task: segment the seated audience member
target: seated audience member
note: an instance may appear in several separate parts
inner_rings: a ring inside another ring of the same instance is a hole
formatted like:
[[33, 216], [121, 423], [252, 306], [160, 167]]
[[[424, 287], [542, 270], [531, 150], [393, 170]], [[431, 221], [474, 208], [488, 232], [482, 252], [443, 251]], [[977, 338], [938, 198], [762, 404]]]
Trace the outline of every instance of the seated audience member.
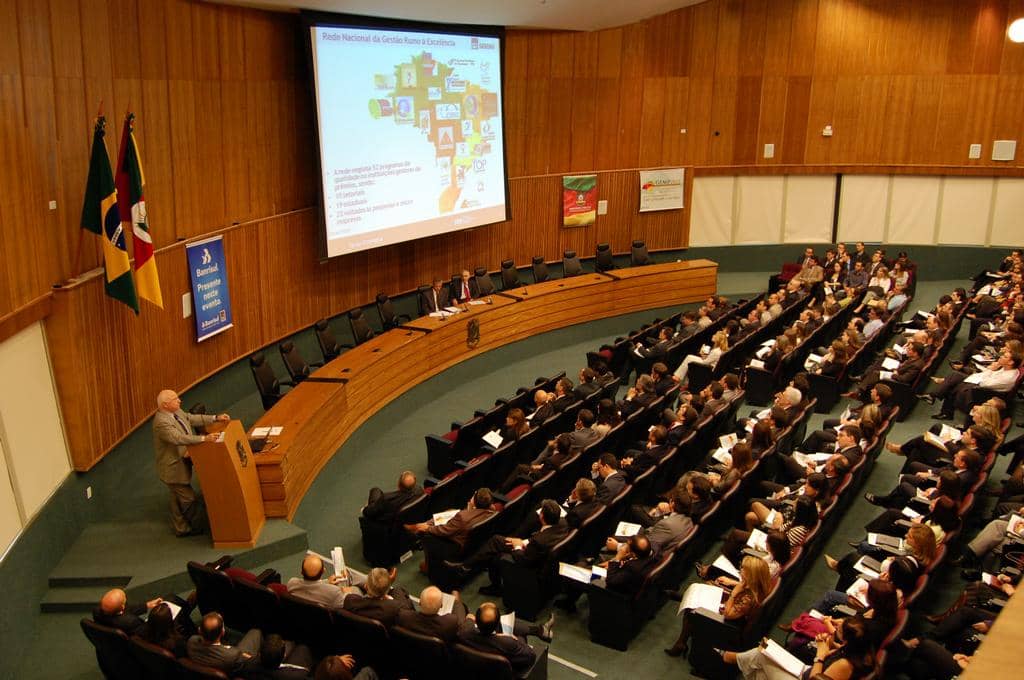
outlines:
[[529, 464], [521, 464], [516, 466], [503, 483], [500, 490], [503, 495], [508, 493], [517, 486], [523, 483], [529, 484], [552, 471], [558, 470], [574, 456], [580, 449], [573, 449], [572, 438], [569, 433], [561, 433], [544, 450], [538, 458]]
[[182, 635], [175, 625], [171, 609], [166, 602], [161, 602], [151, 609], [147, 618], [143, 625], [136, 629], [136, 633], [141, 639], [164, 648], [169, 651], [177, 657], [186, 656], [186, 637]]
[[[876, 645], [868, 635], [864, 618], [851, 617], [837, 621], [835, 634], [822, 633], [817, 640], [814, 659], [809, 673], [812, 678], [830, 678], [838, 680], [857, 680], [867, 677], [875, 672]], [[726, 664], [738, 666], [744, 678], [764, 678], [785, 677], [793, 677], [786, 674], [764, 654], [762, 647], [758, 646], [744, 652], [717, 650]]]
[[[129, 636], [137, 632], [144, 624], [146, 614], [165, 601], [164, 598], [156, 598], [140, 604], [128, 604], [125, 591], [119, 588], [114, 588], [106, 592], [93, 612], [93, 620], [97, 623], [120, 630]], [[187, 602], [176, 596], [171, 596], [166, 599], [182, 608], [174, 622], [179, 632], [186, 635], [195, 632], [195, 627], [190, 618], [190, 614], [194, 606], [194, 602]]]
[[[635, 519], [642, 519], [643, 533], [648, 539], [656, 556], [670, 552], [678, 547], [694, 526], [692, 519], [683, 512], [689, 503], [678, 488], [672, 492], [668, 501], [653, 508], [648, 512], [644, 512], [643, 506], [634, 506]], [[605, 550], [611, 553], [619, 553], [626, 541], [620, 542], [614, 536], [606, 540]]]
[[662, 424], [666, 429], [666, 442], [671, 446], [676, 447], [692, 432], [699, 418], [699, 413], [686, 402], [680, 404], [677, 410], [665, 409], [662, 413]]
[[699, 414], [699, 418], [702, 419], [712, 415], [728, 404], [728, 400], [724, 398], [725, 387], [720, 381], [712, 381], [700, 392], [703, 399], [703, 406]]
[[[512, 636], [501, 632], [500, 613], [497, 606], [490, 602], [486, 602], [477, 609], [475, 616], [475, 626], [463, 628], [459, 635], [459, 642], [482, 652], [499, 654], [508, 660], [515, 674], [522, 674], [529, 670], [536, 660], [536, 654], [526, 641], [526, 635], [517, 629]], [[514, 626], [518, 629], [521, 625], [521, 621], [517, 619]]]
[[828, 499], [828, 481], [825, 475], [821, 473], [815, 473], [809, 475], [802, 485], [791, 487], [784, 487], [767, 499], [758, 499], [751, 502], [750, 509], [745, 516], [745, 520], [747, 531], [762, 525], [766, 525], [770, 528], [781, 529], [786, 522], [791, 521], [795, 514], [796, 502], [801, 496], [810, 498], [816, 503], [819, 513]]
[[379, 676], [371, 667], [364, 667], [354, 676], [351, 669], [355, 667], [355, 661], [352, 655], [345, 655], [333, 655], [326, 657], [319, 663], [313, 676], [313, 680], [378, 680]]
[[[767, 563], [759, 557], [748, 556], [743, 559], [740, 569], [740, 579], [727, 595], [723, 594], [723, 601], [717, 613], [722, 615], [724, 619], [742, 628], [747, 619], [764, 601], [771, 589], [771, 579]], [[672, 647], [664, 650], [667, 655], [675, 657], [688, 654], [688, 643], [694, 624], [694, 619], [690, 610], [684, 610], [681, 633]]]
[[579, 371], [579, 383], [574, 389], [574, 395], [577, 400], [583, 400], [601, 389], [601, 385], [597, 380], [597, 374], [592, 368], [586, 367]]
[[[766, 552], [762, 557], [769, 566], [769, 574], [773, 579], [779, 575], [783, 566], [789, 561], [792, 555], [792, 546], [786, 533], [782, 531], [771, 529], [766, 534], [765, 544]], [[726, 572], [712, 565], [707, 565], [697, 562], [694, 566], [699, 577], [705, 581], [721, 587], [731, 588], [737, 585], [738, 581]], [[722, 555], [736, 568], [740, 567], [744, 554], [740, 551], [726, 553], [724, 549]]]
[[868, 307], [867, 316], [867, 321], [864, 325], [862, 332], [864, 338], [869, 339], [875, 336], [882, 328], [885, 324], [884, 318], [885, 312], [877, 307]]
[[[613, 454], [606, 452], [600, 455], [592, 465], [591, 476], [597, 487], [597, 500], [607, 506], [625, 487], [627, 483], [626, 478], [620, 470], [618, 460]], [[568, 505], [573, 505], [571, 497]]]
[[[803, 544], [807, 537], [817, 524], [819, 520], [819, 512], [813, 499], [800, 497], [796, 502], [792, 518], [786, 519], [777, 531], [784, 534], [793, 548]], [[726, 537], [721, 551], [724, 556], [736, 565], [742, 558], [743, 551], [751, 535], [750, 531], [732, 529]]]
[[443, 605], [443, 592], [435, 586], [429, 586], [421, 592], [418, 612], [414, 609], [403, 609], [399, 612], [397, 624], [401, 627], [416, 633], [439, 638], [449, 645], [457, 641], [459, 630], [464, 625], [469, 611], [456, 590], [453, 594], [455, 599], [451, 612], [444, 614], [439, 613]]
[[521, 408], [510, 408], [506, 415], [505, 424], [498, 430], [503, 443], [514, 441], [519, 441], [519, 439], [530, 431], [530, 424]]
[[[594, 429], [595, 419], [593, 412], [588, 409], [580, 409], [573, 430], [567, 433], [570, 448], [580, 450], [601, 439], [601, 435]], [[548, 441], [547, 446], [531, 464], [540, 465], [553, 454], [553, 448], [556, 440]]]
[[573, 385], [570, 379], [563, 377], [555, 383], [555, 398], [550, 402], [556, 413], [561, 413], [578, 400], [573, 393]]
[[365, 594], [354, 593], [345, 598], [344, 609], [379, 621], [389, 628], [397, 622], [399, 612], [404, 609], [413, 609], [413, 604], [408, 594], [403, 588], [392, 585], [396, 572], [377, 567], [370, 570], [364, 585]]
[[488, 566], [491, 585], [480, 588], [480, 593], [487, 595], [500, 595], [502, 588], [501, 568], [499, 563], [503, 556], [509, 556], [514, 563], [527, 568], [538, 568], [544, 563], [553, 548], [569, 534], [570, 528], [567, 523], [561, 520], [561, 510], [557, 502], [548, 498], [542, 502], [539, 518], [542, 526], [527, 539], [494, 535], [473, 555], [457, 566], [457, 570], [466, 576], [478, 567]]
[[905, 346], [905, 357], [894, 370], [889, 371], [870, 369], [866, 372], [854, 390], [844, 395], [849, 397], [856, 398], [863, 402], [869, 401], [870, 390], [883, 379], [887, 379], [904, 384], [913, 385], [924, 368], [925, 362], [923, 357], [924, 347], [921, 343], [911, 342]]
[[617, 553], [615, 557], [603, 564], [607, 571], [605, 586], [609, 590], [630, 596], [637, 594], [643, 585], [647, 571], [655, 562], [653, 549], [649, 540], [645, 535], [637, 534], [630, 538]]
[[333, 610], [340, 610], [343, 606], [345, 600], [348, 595], [357, 592], [356, 587], [341, 585], [345, 579], [344, 575], [332, 575], [323, 581], [324, 567], [321, 558], [315, 555], [307, 555], [303, 560], [301, 570], [302, 577], [293, 577], [287, 583], [288, 593], [300, 598], [321, 604]]
[[963, 546], [961, 554], [953, 562], [968, 567], [982, 566], [995, 572], [998, 566], [1000, 549], [1008, 542], [1013, 543], [1019, 543], [1024, 542], [1024, 534], [1019, 527], [1016, 533], [1010, 531], [1010, 522], [1012, 515], [1007, 513], [987, 523], [977, 535], [970, 542]]
[[[865, 263], [858, 260], [854, 262], [853, 269], [847, 274], [844, 285], [857, 291], [861, 291], [867, 288], [870, 278], [868, 273], [864, 265]], [[852, 294], [849, 299], [853, 299]]]
[[284, 640], [278, 634], [271, 634], [264, 637], [260, 646], [258, 662], [251, 662], [242, 675], [246, 680], [307, 680], [314, 669], [314, 660], [311, 650], [303, 644], [293, 644]]
[[[927, 499], [943, 495], [943, 490], [951, 483], [956, 485], [957, 491], [945, 494], [959, 500], [961, 494], [971, 487], [977, 478], [982, 459], [976, 449], [971, 426], [964, 434], [961, 439], [962, 448], [955, 453], [951, 464], [940, 468], [930, 468], [916, 463], [908, 469], [908, 474], [901, 475], [899, 483], [889, 494], [877, 495], [870, 493], [865, 494], [865, 499], [869, 502], [882, 507], [901, 508], [918, 495], [918, 489]], [[943, 482], [943, 477], [948, 477], [950, 482]]]
[[623, 422], [614, 401], [605, 397], [598, 402], [596, 417], [596, 421], [593, 428], [601, 437], [605, 436], [614, 427]]
[[[937, 548], [934, 534], [931, 529], [920, 524], [914, 524], [905, 532], [904, 547], [905, 556], [913, 561], [914, 565], [923, 569], [927, 568], [935, 559]], [[837, 560], [826, 554], [824, 560], [830, 569], [837, 572], [838, 576], [835, 590], [846, 592], [861, 575], [859, 571], [854, 568], [861, 556], [861, 551], [868, 552], [881, 559], [885, 559], [887, 553], [883, 550], [876, 550], [865, 542], [854, 551]]]
[[668, 368], [667, 365], [660, 361], [654, 363], [651, 368], [651, 377], [654, 382], [654, 388], [655, 392], [658, 396], [662, 396], [666, 394], [675, 387], [677, 383]]
[[449, 296], [445, 288], [443, 280], [439, 278], [435, 278], [430, 289], [423, 291], [420, 296], [420, 306], [427, 314], [441, 311], [449, 304]]
[[988, 389], [1000, 392], [1010, 390], [1016, 384], [1020, 374], [1021, 356], [1013, 354], [1009, 348], [1004, 348], [1000, 353], [998, 360], [989, 368], [984, 368], [974, 373], [968, 374], [962, 371], [954, 371], [943, 378], [932, 378], [941, 385], [931, 393], [919, 394], [918, 398], [934, 403], [937, 398], [942, 400], [942, 406], [938, 414], [933, 415], [934, 419], [952, 419], [956, 410], [970, 412], [972, 393], [975, 387]]
[[688, 355], [676, 370], [674, 375], [681, 384], [686, 384], [689, 366], [694, 363], [699, 363], [714, 368], [723, 354], [728, 350], [729, 346], [728, 335], [723, 331], [718, 331], [712, 338], [711, 346], [708, 352], [697, 355]]
[[258, 657], [263, 635], [259, 629], [250, 629], [235, 646], [225, 644], [223, 640], [225, 632], [224, 620], [218, 612], [211, 612], [203, 616], [199, 629], [199, 634], [191, 637], [187, 642], [186, 646], [188, 657], [195, 662], [215, 668], [229, 675], [240, 674], [259, 661]]
[[362, 515], [369, 519], [374, 519], [387, 523], [393, 521], [399, 511], [405, 504], [423, 494], [423, 489], [418, 484], [414, 473], [407, 470], [400, 475], [396, 491], [384, 492], [378, 487], [374, 487], [370, 490], [367, 503], [362, 510]]
[[661, 425], [655, 425], [650, 428], [643, 450], [629, 449], [620, 461], [621, 469], [631, 483], [648, 470], [660, 463], [671, 450], [671, 447], [667, 445], [667, 429]]
[[534, 410], [528, 418], [534, 426], [538, 426], [544, 423], [545, 420], [555, 415], [555, 410], [552, 404], [553, 399], [553, 395], [543, 390], [537, 390], [534, 394]]
[[467, 504], [466, 508], [461, 510], [444, 524], [436, 525], [431, 521], [405, 526], [406, 530], [418, 535], [423, 545], [425, 559], [420, 571], [427, 572], [427, 563], [432, 559], [452, 559], [461, 553], [467, 541], [472, 528], [497, 512], [492, 509], [493, 496], [489, 488], [483, 487], [475, 492]]
[[712, 485], [712, 494], [719, 498], [738, 483], [744, 474], [753, 467], [754, 461], [750, 445], [743, 440], [735, 444], [730, 452], [729, 462], [722, 472], [709, 472], [707, 477]]
[[621, 416], [625, 418], [637, 411], [641, 410], [656, 400], [658, 396], [653, 378], [648, 374], [643, 374], [638, 377], [635, 385], [628, 390], [625, 399], [619, 402], [618, 406]]

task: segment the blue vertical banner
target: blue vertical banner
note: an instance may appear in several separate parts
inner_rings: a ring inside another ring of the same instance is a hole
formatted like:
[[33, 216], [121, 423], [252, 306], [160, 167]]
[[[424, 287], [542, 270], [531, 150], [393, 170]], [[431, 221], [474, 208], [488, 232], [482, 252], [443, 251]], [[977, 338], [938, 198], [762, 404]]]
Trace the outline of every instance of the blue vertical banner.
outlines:
[[201, 342], [233, 326], [228, 286], [228, 281], [222, 237], [218, 236], [213, 238], [186, 244], [186, 252], [192, 288], [193, 308], [197, 332], [197, 342]]

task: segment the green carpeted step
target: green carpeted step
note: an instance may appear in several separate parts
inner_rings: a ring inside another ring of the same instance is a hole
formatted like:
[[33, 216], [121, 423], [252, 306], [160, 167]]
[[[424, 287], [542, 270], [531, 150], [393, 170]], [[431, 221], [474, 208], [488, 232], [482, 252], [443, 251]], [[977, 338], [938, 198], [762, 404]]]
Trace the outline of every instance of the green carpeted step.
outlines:
[[78, 612], [91, 612], [98, 603], [101, 597], [113, 586], [99, 585], [73, 586], [51, 587], [40, 603], [40, 612], [45, 613]]

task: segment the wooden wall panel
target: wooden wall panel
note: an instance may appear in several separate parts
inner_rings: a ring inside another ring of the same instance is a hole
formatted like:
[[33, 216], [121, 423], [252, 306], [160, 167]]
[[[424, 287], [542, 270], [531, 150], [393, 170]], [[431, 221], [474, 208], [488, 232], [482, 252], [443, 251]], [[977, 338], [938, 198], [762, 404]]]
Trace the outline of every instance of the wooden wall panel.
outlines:
[[[294, 15], [187, 0], [14, 0], [0, 3], [0, 25], [11, 27], [0, 44], [0, 308], [1, 318], [48, 294], [52, 285], [99, 265], [99, 244], [90, 236], [78, 249], [80, 212], [93, 120], [101, 101], [108, 119], [107, 154], [116, 155], [122, 116], [134, 109], [147, 181], [147, 202], [170, 309], [186, 289], [179, 240], [226, 232], [234, 287], [246, 290], [234, 306], [246, 330], [195, 348], [189, 323], [147, 311], [135, 320], [95, 293], [92, 279], [80, 285], [91, 292], [59, 292], [53, 307], [55, 330], [68, 334], [102, 322], [131, 352], [127, 369], [97, 361], [111, 375], [88, 389], [99, 403], [122, 403], [104, 393], [122, 381], [170, 380], [176, 376], [138, 369], [148, 344], [167, 345], [172, 357], [200, 355], [194, 369], [175, 386], [183, 386], [240, 355], [324, 316], [367, 302], [379, 290], [407, 290], [437, 274], [446, 277], [466, 264], [493, 267], [506, 256], [524, 264], [535, 253], [555, 260], [567, 246], [589, 256], [600, 239], [624, 251], [633, 237], [644, 237], [652, 249], [687, 245], [688, 212], [637, 214], [636, 169], [684, 165], [689, 193], [694, 172], [823, 172], [862, 167], [865, 171], [1020, 174], [1024, 159], [1008, 165], [987, 160], [992, 140], [1024, 137], [1024, 47], [1005, 40], [1006, 23], [1024, 12], [1023, 0], [709, 0], [630, 25], [592, 33], [508, 30], [505, 48], [505, 121], [512, 218], [504, 223], [320, 264], [314, 254], [318, 184], [312, 109], [305, 72], [304, 40]], [[561, 229], [558, 215], [560, 175], [596, 171], [610, 212], [588, 228]], [[128, 419], [75, 423], [78, 454], [99, 455], [150, 407], [152, 384], [127, 390]], [[968, 143], [982, 143], [983, 159], [967, 161]], [[764, 143], [776, 143], [775, 159], [761, 158]], [[288, 282], [283, 288], [265, 291], [267, 277]], [[102, 343], [84, 345], [88, 361]], [[824, 125], [833, 125], [834, 137], [821, 136]]]

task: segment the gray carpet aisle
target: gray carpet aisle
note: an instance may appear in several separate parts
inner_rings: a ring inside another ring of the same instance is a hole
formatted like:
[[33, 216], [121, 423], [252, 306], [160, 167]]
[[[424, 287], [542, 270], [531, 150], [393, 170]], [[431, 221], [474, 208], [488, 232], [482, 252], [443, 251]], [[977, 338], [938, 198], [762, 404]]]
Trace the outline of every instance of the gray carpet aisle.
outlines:
[[[370, 486], [392, 487], [400, 470], [408, 468], [423, 476], [426, 472], [424, 434], [446, 432], [452, 420], [466, 418], [474, 409], [488, 406], [495, 397], [512, 394], [518, 386], [532, 384], [534, 378], [564, 369], [572, 378], [585, 363], [585, 352], [653, 318], [676, 310], [653, 310], [559, 330], [499, 349], [465, 362], [416, 387], [383, 409], [360, 428], [325, 467], [305, 498], [293, 522], [309, 531], [310, 548], [325, 553], [334, 545], [346, 546], [346, 557], [354, 566], [363, 567], [357, 516]], [[576, 615], [559, 614], [551, 654], [569, 663], [550, 662], [549, 673], [552, 680], [592, 677], [624, 678], [639, 674], [649, 677], [690, 677], [687, 662], [665, 656], [661, 650], [672, 643], [680, 629], [673, 602], [663, 607], [624, 653], [590, 643], [586, 630], [587, 605], [584, 598]], [[38, 616], [35, 643], [27, 650], [20, 678], [101, 678], [92, 651], [77, 625], [79, 614], [50, 614]], [[835, 576], [819, 557], [779, 620], [789, 620], [835, 584]], [[837, 557], [849, 550], [846, 542], [863, 536], [863, 525], [877, 514], [878, 509], [859, 499], [849, 510], [824, 550]], [[249, 424], [260, 414], [258, 398], [236, 385], [206, 388], [208, 403], [226, 404], [218, 395], [236, 397], [226, 408]], [[891, 487], [903, 460], [884, 451], [862, 491], [885, 492]], [[720, 291], [735, 297], [764, 289], [767, 273], [720, 274]], [[900, 443], [929, 427], [934, 409], [921, 403], [908, 420], [895, 426], [889, 439]], [[928, 308], [959, 282], [941, 281], [920, 283], [913, 308]], [[961, 588], [956, 570], [944, 572], [932, 598], [934, 612], [946, 606]], [[416, 595], [428, 582], [416, 570], [420, 555], [400, 567], [399, 581]], [[265, 565], [279, 570], [286, 579], [297, 573], [301, 556], [297, 554]], [[472, 609], [485, 599], [475, 591], [486, 582], [486, 576], [479, 576], [465, 587], [463, 597]], [[1000, 479], [1008, 460], [1000, 457], [992, 477]], [[250, 380], [249, 376], [237, 371], [223, 380]], [[809, 431], [817, 427], [827, 415], [813, 416]], [[954, 351], [958, 350], [967, 334], [965, 325]], [[717, 543], [705, 557], [711, 561], [717, 553]], [[840, 413], [847, 403], [841, 402], [833, 412]], [[164, 509], [153, 504], [153, 513]]]

